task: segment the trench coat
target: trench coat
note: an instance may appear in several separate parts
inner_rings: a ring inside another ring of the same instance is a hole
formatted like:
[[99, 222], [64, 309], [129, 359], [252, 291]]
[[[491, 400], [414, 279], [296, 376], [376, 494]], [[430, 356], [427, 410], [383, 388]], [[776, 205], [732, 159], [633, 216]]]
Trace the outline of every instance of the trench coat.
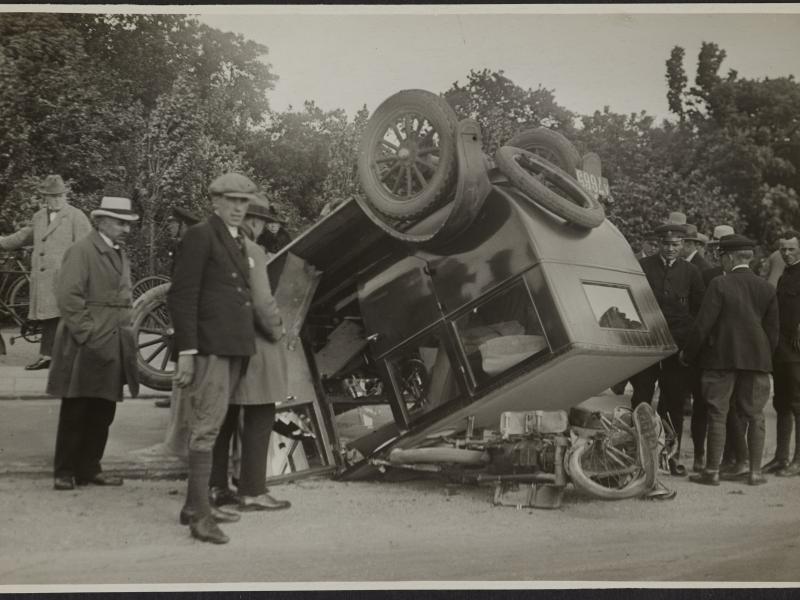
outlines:
[[246, 373], [231, 401], [231, 404], [273, 404], [284, 401], [287, 395], [287, 362], [285, 345], [282, 341], [283, 335], [283, 324], [274, 298], [272, 294], [266, 268], [267, 262], [267, 255], [260, 246], [248, 239], [244, 239], [248, 255], [252, 260], [252, 267], [250, 271], [250, 281], [253, 297], [256, 336], [255, 340], [256, 350], [254, 355], [250, 357]]
[[34, 214], [30, 225], [13, 234], [0, 238], [0, 248], [10, 250], [33, 244], [31, 267], [30, 302], [28, 318], [34, 320], [42, 320], [60, 317], [55, 295], [55, 280], [65, 252], [74, 243], [83, 238], [93, 230], [86, 215], [78, 208], [65, 204], [57, 213], [54, 219], [50, 224], [47, 207], [43, 207]]
[[56, 282], [56, 297], [61, 316], [55, 339], [47, 388], [49, 395], [65, 398], [85, 397], [100, 398], [120, 402], [123, 397], [123, 386], [126, 382], [132, 395], [138, 395], [137, 350], [132, 326], [132, 290], [129, 261], [124, 253], [119, 254], [104, 241], [98, 232], [94, 231], [67, 250]]

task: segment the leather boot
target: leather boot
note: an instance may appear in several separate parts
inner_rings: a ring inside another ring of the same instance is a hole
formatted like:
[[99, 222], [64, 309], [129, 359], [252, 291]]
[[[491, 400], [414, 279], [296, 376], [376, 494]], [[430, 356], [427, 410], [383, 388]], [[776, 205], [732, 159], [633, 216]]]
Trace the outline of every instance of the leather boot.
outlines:
[[775, 457], [762, 467], [762, 473], [774, 473], [780, 470], [784, 469], [789, 465], [789, 461], [786, 459], [782, 459]]
[[783, 468], [780, 469], [775, 472], [775, 475], [779, 477], [787, 477], [794, 476], [800, 474], [800, 461], [796, 457], [793, 461]]

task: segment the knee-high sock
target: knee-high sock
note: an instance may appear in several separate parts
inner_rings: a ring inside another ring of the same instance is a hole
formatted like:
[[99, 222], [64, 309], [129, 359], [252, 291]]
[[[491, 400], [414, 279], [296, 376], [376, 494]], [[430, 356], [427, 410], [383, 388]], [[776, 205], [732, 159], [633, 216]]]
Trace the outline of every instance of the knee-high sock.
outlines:
[[208, 494], [212, 456], [210, 451], [200, 451], [190, 450], [188, 458], [189, 468], [186, 505], [197, 517], [209, 515], [211, 511]]

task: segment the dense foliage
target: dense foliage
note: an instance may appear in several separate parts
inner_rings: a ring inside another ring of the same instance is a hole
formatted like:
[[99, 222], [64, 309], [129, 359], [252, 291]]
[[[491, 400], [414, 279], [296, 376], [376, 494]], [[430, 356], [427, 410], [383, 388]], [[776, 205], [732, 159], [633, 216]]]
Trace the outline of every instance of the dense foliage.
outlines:
[[[300, 110], [272, 111], [267, 100], [278, 77], [266, 60], [268, 48], [237, 35], [218, 31], [184, 15], [6, 14], [0, 15], [0, 234], [10, 233], [25, 222], [36, 207], [35, 184], [46, 173], [59, 172], [70, 184], [72, 202], [87, 211], [94, 207], [108, 184], [123, 185], [131, 194], [143, 219], [130, 241], [136, 276], [165, 270], [158, 258], [168, 242], [163, 224], [172, 207], [182, 206], [201, 214], [208, 210], [205, 191], [213, 177], [232, 169], [248, 174], [262, 187], [294, 234], [316, 220], [323, 207], [361, 194], [355, 167], [359, 140], [370, 115], [366, 106], [350, 118], [342, 109], [324, 111], [310, 98]], [[666, 58], [665, 93], [675, 121], [658, 123], [646, 113], [622, 115], [603, 108], [590, 115], [578, 115], [557, 103], [555, 90], [521, 88], [500, 71], [474, 70], [442, 93], [460, 118], [473, 117], [481, 124], [485, 151], [492, 153], [521, 129], [547, 125], [572, 139], [580, 152], [597, 152], [615, 199], [606, 214], [634, 244], [673, 210], [681, 210], [705, 233], [724, 221], [765, 243], [786, 226], [800, 227], [800, 132], [800, 88], [793, 78], [743, 79], [734, 70], [720, 76], [726, 52], [709, 42], [700, 50], [692, 86], [684, 64], [685, 51], [677, 46]]]

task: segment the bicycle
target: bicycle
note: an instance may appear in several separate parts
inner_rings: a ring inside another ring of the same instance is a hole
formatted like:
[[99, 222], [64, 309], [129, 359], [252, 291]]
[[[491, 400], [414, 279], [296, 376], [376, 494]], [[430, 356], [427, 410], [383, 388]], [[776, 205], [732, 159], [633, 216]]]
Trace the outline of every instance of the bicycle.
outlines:
[[18, 253], [7, 253], [0, 270], [0, 317], [7, 318], [20, 328], [20, 334], [9, 339], [12, 346], [16, 339], [22, 338], [31, 343], [38, 343], [41, 339], [41, 330], [38, 323], [27, 318], [30, 301], [30, 271], [26, 269]]

